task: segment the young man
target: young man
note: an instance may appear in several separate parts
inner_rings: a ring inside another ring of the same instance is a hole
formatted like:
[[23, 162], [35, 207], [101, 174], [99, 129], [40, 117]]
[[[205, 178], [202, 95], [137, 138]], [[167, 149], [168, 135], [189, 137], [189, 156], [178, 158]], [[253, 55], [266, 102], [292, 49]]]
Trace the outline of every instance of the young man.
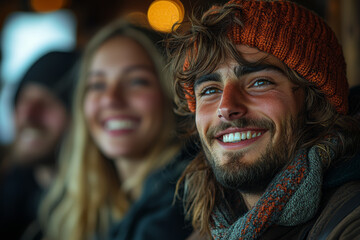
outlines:
[[202, 233], [210, 233], [214, 239], [326, 239], [355, 239], [360, 237], [360, 193], [359, 154], [353, 157], [359, 146], [359, 122], [348, 115], [348, 87], [342, 50], [334, 34], [321, 18], [309, 10], [288, 1], [269, 1], [235, 0], [220, 6], [215, 6], [203, 14], [200, 19], [193, 19], [191, 31], [175, 35], [169, 42], [172, 58], [171, 66], [175, 76], [178, 110], [190, 116], [189, 128], [199, 136], [203, 151], [196, 157], [183, 174], [186, 207], [195, 227]]
[[14, 101], [14, 115], [16, 135], [14, 141], [0, 159], [0, 235], [7, 239], [19, 239], [29, 223], [35, 219], [37, 212], [37, 206], [43, 191], [48, 188], [56, 172], [56, 162], [58, 149], [70, 120], [70, 109], [72, 89], [75, 80], [74, 71], [76, 62], [79, 54], [75, 52], [50, 52], [43, 56], [32, 65], [21, 81], [15, 94]]

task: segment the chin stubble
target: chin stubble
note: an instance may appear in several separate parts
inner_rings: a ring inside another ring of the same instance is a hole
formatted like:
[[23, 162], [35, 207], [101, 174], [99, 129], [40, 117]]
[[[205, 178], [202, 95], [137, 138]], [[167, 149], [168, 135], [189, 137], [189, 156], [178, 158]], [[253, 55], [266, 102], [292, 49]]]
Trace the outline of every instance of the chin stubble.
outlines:
[[[281, 141], [274, 144], [270, 141], [267, 145], [264, 152], [254, 161], [250, 163], [243, 161], [244, 156], [248, 153], [245, 151], [229, 152], [224, 154], [223, 156], [219, 156], [211, 151], [202, 140], [202, 144], [205, 155], [212, 169], [217, 181], [226, 188], [239, 190], [240, 192], [249, 193], [259, 193], [264, 191], [276, 174], [284, 168], [289, 161], [289, 147], [291, 136], [289, 132], [295, 125], [293, 118], [283, 123], [282, 126], [280, 140]], [[215, 133], [231, 127], [245, 128], [249, 126], [267, 129], [270, 133], [271, 139], [273, 139], [275, 132], [275, 124], [270, 120], [258, 120], [240, 119], [231, 123], [224, 123], [217, 127], [209, 130], [207, 136], [208, 141], [211, 147], [215, 140], [213, 137]], [[222, 162], [220, 158], [226, 157], [227, 163], [223, 165], [219, 165], [218, 163]]]

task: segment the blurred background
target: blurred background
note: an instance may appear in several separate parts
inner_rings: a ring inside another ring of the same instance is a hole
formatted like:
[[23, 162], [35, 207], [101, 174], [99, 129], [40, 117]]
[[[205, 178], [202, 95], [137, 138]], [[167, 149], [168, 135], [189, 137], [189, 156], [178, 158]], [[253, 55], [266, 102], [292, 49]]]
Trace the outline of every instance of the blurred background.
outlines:
[[[90, 37], [100, 28], [109, 22], [120, 17], [127, 17], [140, 24], [165, 33], [169, 31], [174, 22], [184, 19], [196, 9], [207, 9], [211, 4], [227, 2], [218, 0], [81, 0], [0, 0], [0, 144], [11, 142], [13, 138], [12, 97], [18, 82], [31, 64], [39, 57], [50, 50], [63, 50], [82, 49]], [[311, 9], [324, 18], [334, 30], [343, 46], [345, 56], [347, 63], [347, 69], [350, 86], [354, 86], [360, 84], [360, 34], [360, 1], [356, 0], [297, 0], [296, 2]]]

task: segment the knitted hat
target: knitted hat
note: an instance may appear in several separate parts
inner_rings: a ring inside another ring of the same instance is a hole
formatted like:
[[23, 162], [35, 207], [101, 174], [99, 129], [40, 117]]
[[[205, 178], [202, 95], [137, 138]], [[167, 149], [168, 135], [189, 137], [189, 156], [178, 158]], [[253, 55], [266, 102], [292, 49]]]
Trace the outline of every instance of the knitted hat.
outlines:
[[26, 85], [31, 84], [38, 84], [44, 87], [57, 97], [64, 105], [69, 111], [70, 108], [72, 91], [75, 84], [76, 78], [75, 69], [77, 66], [77, 60], [79, 56], [79, 53], [75, 51], [67, 52], [53, 51], [55, 52], [50, 52], [39, 58], [29, 69], [21, 80], [15, 93], [14, 100], [14, 104], [16, 105], [21, 91]]
[[[294, 70], [305, 79], [312, 83], [322, 91], [327, 99], [339, 113], [346, 114], [348, 110], [348, 85], [346, 75], [346, 66], [341, 46], [340, 46], [334, 33], [321, 17], [309, 10], [294, 3], [286, 1], [233, 0], [224, 5], [238, 4], [240, 9], [236, 14], [243, 24], [243, 26], [235, 25], [230, 27], [228, 33], [229, 38], [237, 45], [242, 44], [257, 48], [261, 51], [271, 54], [282, 61], [290, 68]], [[192, 86], [184, 86], [189, 109], [190, 111], [194, 112], [196, 103], [194, 98]], [[184, 65], [184, 70], [186, 70], [188, 63], [186, 59]]]

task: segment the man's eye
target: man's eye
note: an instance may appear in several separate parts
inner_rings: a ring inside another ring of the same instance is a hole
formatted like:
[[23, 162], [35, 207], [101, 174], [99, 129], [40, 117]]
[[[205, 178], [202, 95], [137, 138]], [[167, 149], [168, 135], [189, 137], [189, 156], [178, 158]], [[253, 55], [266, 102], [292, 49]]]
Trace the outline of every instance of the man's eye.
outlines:
[[259, 79], [257, 80], [256, 80], [252, 86], [255, 87], [262, 87], [274, 84], [272, 82], [266, 79]]
[[202, 92], [201, 90], [200, 96], [213, 95], [211, 94], [221, 93], [222, 91], [220, 89], [212, 87], [208, 87], [210, 88], [205, 88]]

